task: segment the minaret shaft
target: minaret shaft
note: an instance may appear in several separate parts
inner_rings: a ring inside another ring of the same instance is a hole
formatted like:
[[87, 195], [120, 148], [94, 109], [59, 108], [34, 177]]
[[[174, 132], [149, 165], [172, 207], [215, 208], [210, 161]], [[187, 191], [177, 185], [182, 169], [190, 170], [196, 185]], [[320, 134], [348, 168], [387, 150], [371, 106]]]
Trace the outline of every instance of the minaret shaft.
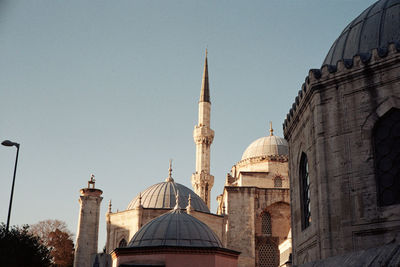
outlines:
[[74, 261], [74, 267], [91, 267], [91, 257], [98, 252], [98, 235], [99, 227], [100, 205], [102, 199], [101, 195], [102, 191], [94, 187], [94, 180], [92, 175], [87, 188], [80, 189], [80, 196], [79, 200], [80, 206], [79, 218], [75, 250]]
[[198, 117], [198, 126], [205, 126], [210, 127], [211, 103], [209, 102], [199, 102]]
[[196, 172], [192, 176], [192, 185], [195, 191], [203, 200], [210, 209], [210, 192], [214, 182], [214, 178], [210, 173], [210, 149], [214, 136], [214, 132], [210, 127], [210, 123], [211, 107], [209, 89], [208, 74], [207, 51], [206, 54], [204, 69], [200, 96], [198, 114], [198, 125], [195, 126], [193, 134], [195, 145], [196, 143]]

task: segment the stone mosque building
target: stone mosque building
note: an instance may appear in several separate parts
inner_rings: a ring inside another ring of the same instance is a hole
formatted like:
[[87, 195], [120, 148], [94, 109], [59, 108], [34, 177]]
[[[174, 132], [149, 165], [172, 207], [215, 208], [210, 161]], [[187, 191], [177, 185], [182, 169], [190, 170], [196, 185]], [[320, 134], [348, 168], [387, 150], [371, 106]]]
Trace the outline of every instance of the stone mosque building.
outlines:
[[291, 206], [293, 253], [293, 264], [305, 266], [400, 266], [400, 52], [400, 0], [380, 0], [365, 10], [346, 27], [331, 47], [320, 69], [311, 69], [283, 124], [285, 138], [289, 144], [289, 167], [291, 190]]
[[[211, 106], [208, 76], [208, 61], [206, 52], [198, 110], [198, 123], [194, 128], [193, 136], [196, 147], [196, 168], [191, 178], [193, 191], [175, 180], [172, 174], [172, 164], [170, 164], [168, 176], [135, 196], [124, 211], [113, 212], [110, 203], [106, 216], [107, 233], [105, 253], [112, 256], [112, 260], [103, 255], [91, 256], [97, 253], [97, 234], [101, 196], [102, 191], [94, 188], [94, 180], [89, 181], [90, 187], [82, 189], [80, 200], [81, 205], [76, 244], [75, 267], [101, 266], [143, 266], [147, 264], [154, 266], [183, 266], [186, 262], [171, 262], [171, 253], [175, 255], [190, 254], [192, 258], [190, 266], [212, 266], [197, 259], [200, 248], [203, 256], [205, 250], [215, 256], [214, 262], [220, 262], [214, 266], [278, 266], [285, 265], [291, 252], [290, 227], [290, 206], [288, 166], [288, 145], [284, 139], [274, 135], [271, 124], [269, 135], [256, 140], [245, 150], [241, 159], [226, 177], [226, 183], [221, 195], [217, 197], [218, 207], [216, 214], [210, 211], [211, 190], [214, 183], [214, 177], [210, 172], [210, 147], [213, 141], [214, 131], [210, 128]], [[190, 224], [203, 225], [203, 230], [196, 230], [183, 225], [182, 221], [186, 221]], [[142, 258], [144, 253], [150, 253], [147, 258]], [[178, 226], [171, 228], [171, 224]]]
[[[235, 164], [228, 175], [221, 195], [217, 196], [218, 208], [215, 214], [210, 212], [210, 192], [215, 178], [210, 173], [210, 148], [215, 133], [210, 128], [211, 105], [208, 78], [208, 64], [206, 55], [199, 105], [199, 119], [193, 133], [196, 146], [196, 169], [191, 178], [194, 191], [174, 181], [171, 164], [167, 178], [144, 190], [132, 200], [125, 211], [113, 212], [110, 205], [107, 214], [107, 241], [105, 254], [97, 255], [97, 239], [101, 190], [95, 188], [93, 179], [88, 187], [81, 190], [81, 203], [74, 267], [105, 266], [185, 266], [189, 261], [191, 266], [385, 266], [400, 266], [400, 0], [380, 0], [365, 10], [346, 27], [331, 47], [320, 69], [311, 69], [283, 124], [285, 139], [275, 136], [271, 125], [269, 135], [255, 140], [244, 152], [240, 161]], [[168, 255], [179, 255], [180, 263], [172, 262]], [[196, 225], [201, 228], [188, 228], [188, 225]]]

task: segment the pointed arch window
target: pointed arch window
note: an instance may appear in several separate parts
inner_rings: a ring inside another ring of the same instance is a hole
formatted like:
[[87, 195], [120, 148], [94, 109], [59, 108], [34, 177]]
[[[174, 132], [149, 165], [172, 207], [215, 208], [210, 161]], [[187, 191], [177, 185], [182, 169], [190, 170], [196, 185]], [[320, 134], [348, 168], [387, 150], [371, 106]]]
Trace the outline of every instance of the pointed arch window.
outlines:
[[119, 242], [119, 246], [117, 247], [123, 248], [121, 247], [126, 247], [127, 246], [127, 242], [124, 238]]
[[376, 179], [378, 204], [380, 206], [387, 206], [396, 204], [400, 204], [400, 109], [393, 108], [383, 115], [375, 124], [373, 132], [373, 145], [374, 155], [375, 175]]
[[262, 212], [261, 216], [262, 228], [262, 234], [264, 234], [270, 236], [272, 235], [272, 229], [271, 216], [269, 212]]
[[310, 225], [311, 221], [311, 217], [310, 196], [310, 181], [308, 164], [308, 160], [306, 154], [303, 152], [301, 156], [300, 163], [299, 173], [300, 181], [300, 199], [301, 207], [302, 225], [302, 229], [306, 228]]

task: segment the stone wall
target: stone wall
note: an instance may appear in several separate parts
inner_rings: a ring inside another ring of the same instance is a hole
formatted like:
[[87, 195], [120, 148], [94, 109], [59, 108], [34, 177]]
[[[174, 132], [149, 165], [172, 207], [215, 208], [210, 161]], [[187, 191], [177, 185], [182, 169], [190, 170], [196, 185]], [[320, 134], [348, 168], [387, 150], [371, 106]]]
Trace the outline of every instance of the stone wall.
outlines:
[[155, 218], [171, 210], [168, 209], [156, 209], [138, 208], [134, 208], [136, 209], [126, 210], [121, 212], [111, 213], [106, 213], [107, 231], [106, 252], [109, 253], [116, 248], [117, 248], [121, 240], [125, 239], [127, 243], [131, 240], [135, 233], [145, 224]]
[[191, 215], [204, 223], [216, 234], [223, 244], [225, 246], [224, 242], [225, 238], [224, 233], [225, 235], [225, 230], [226, 218], [223, 216], [210, 213], [199, 212], [195, 211], [191, 211], [190, 214]]
[[[327, 65], [320, 70], [311, 71], [284, 124], [285, 137], [289, 143], [289, 168], [292, 198], [292, 220], [294, 264], [300, 264], [341, 254], [355, 250], [365, 249], [384, 244], [392, 240], [400, 231], [400, 205], [378, 206], [374, 169], [374, 159], [372, 143], [372, 133], [375, 122], [393, 107], [400, 108], [400, 54], [396, 51], [395, 46], [391, 45], [387, 54], [382, 58], [375, 49], [370, 60], [363, 60], [360, 56], [356, 56], [351, 63], [338, 61], [337, 69]], [[300, 157], [303, 152], [307, 155], [309, 167], [311, 202], [311, 225], [302, 230], [301, 221], [301, 214], [299, 169]]]
[[[245, 267], [256, 266], [257, 258], [257, 239], [261, 242], [267, 238], [273, 238], [277, 249], [280, 243], [285, 241], [290, 230], [290, 213], [289, 204], [290, 202], [289, 189], [275, 189], [251, 187], [245, 187], [231, 186], [225, 188], [223, 197], [226, 204], [226, 210], [228, 218], [228, 223], [226, 228], [227, 248], [240, 251], [239, 261], [238, 266]], [[271, 213], [272, 225], [272, 236], [267, 236], [261, 234], [261, 222], [260, 215], [263, 211], [267, 211]]]

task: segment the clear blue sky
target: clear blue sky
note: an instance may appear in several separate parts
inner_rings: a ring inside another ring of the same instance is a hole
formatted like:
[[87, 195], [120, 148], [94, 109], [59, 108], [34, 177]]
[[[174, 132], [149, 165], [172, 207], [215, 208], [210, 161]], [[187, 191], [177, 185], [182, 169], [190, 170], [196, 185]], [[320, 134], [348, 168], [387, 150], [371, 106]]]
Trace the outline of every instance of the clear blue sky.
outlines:
[[[34, 0], [0, 0], [0, 140], [8, 139], [21, 143], [20, 155], [14, 199], [11, 224], [32, 224], [44, 219], [57, 219], [66, 221], [71, 231], [76, 232], [79, 207], [79, 189], [85, 186], [91, 173], [96, 174], [96, 186], [104, 191], [101, 209], [99, 251], [105, 244], [105, 215], [108, 200], [112, 199], [114, 209], [124, 210], [133, 197], [149, 186], [164, 180], [168, 173], [168, 160], [173, 159], [173, 176], [176, 181], [191, 188], [190, 177], [195, 168], [195, 147], [192, 136], [193, 127], [197, 122], [197, 103], [200, 91], [205, 47], [209, 49], [209, 71], [212, 107], [211, 127], [216, 131], [211, 153], [211, 173], [216, 177], [212, 193], [212, 212], [216, 209], [216, 196], [222, 192], [226, 174], [252, 141], [268, 133], [268, 121], [272, 120], [276, 135], [282, 136], [282, 123], [310, 68], [319, 68], [333, 42], [347, 24], [371, 4], [374, 0], [326, 0], [194, 1], [186, 0], [176, 1]], [[16, 149], [0, 146], [0, 221], [6, 222]]]

